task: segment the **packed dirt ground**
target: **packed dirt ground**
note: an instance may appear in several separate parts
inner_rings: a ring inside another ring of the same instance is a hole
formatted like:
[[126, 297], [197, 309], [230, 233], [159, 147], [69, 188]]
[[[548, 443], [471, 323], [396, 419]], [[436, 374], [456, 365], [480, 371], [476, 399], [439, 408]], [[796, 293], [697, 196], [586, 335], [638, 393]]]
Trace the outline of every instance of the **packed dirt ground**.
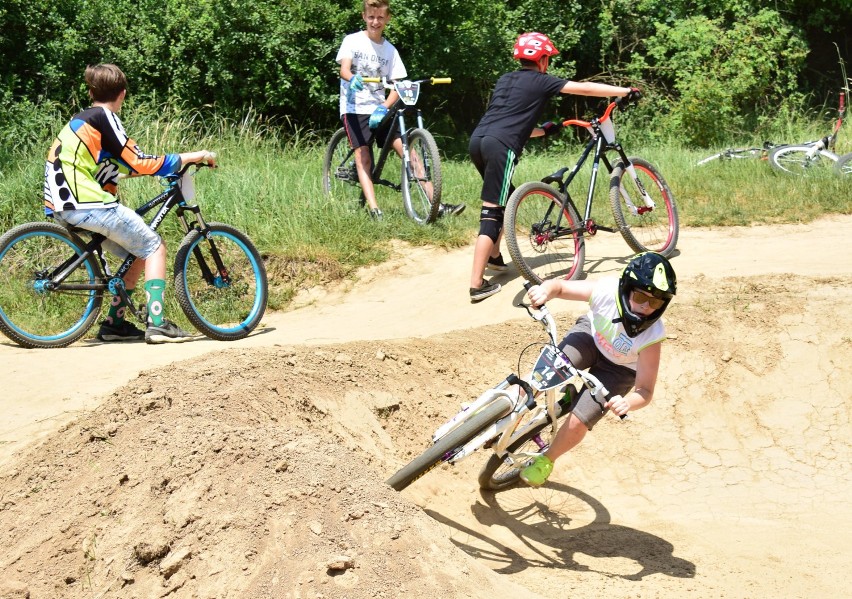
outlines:
[[[0, 339], [3, 386], [0, 460], [0, 598], [119, 597], [281, 598], [536, 597], [838, 597], [846, 594], [845, 574], [852, 561], [850, 394], [852, 379], [852, 216], [836, 216], [805, 225], [683, 230], [674, 264], [679, 276], [679, 295], [665, 316], [669, 333], [655, 401], [623, 423], [607, 417], [557, 468], [547, 486], [483, 494], [475, 479], [488, 454], [478, 453], [455, 467], [441, 467], [398, 494], [382, 481], [423, 449], [437, 425], [516, 367], [521, 349], [543, 338], [539, 327], [511, 304], [521, 297], [521, 281], [513, 269], [498, 278], [507, 289], [478, 305], [465, 298], [471, 248], [453, 251], [407, 248], [387, 264], [363, 271], [356, 282], [304, 295], [301, 308], [267, 317], [262, 331], [239, 343], [201, 341], [174, 346], [110, 345], [88, 340], [65, 350], [26, 351]], [[590, 277], [613, 276], [624, 264], [626, 245], [615, 237], [590, 241], [586, 268]], [[552, 305], [563, 330], [584, 308], [563, 301]]]

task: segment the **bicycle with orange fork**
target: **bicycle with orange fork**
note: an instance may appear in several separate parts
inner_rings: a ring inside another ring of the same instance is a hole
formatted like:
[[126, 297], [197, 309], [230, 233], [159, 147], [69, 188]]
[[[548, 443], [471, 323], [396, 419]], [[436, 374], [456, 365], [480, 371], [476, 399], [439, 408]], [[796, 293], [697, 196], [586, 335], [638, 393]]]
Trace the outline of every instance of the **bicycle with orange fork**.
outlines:
[[[613, 112], [616, 107], [626, 109], [629, 104], [625, 96], [610, 103], [602, 115], [587, 121], [576, 119], [565, 120], [561, 125], [582, 128], [589, 132], [590, 138], [574, 167], [564, 167], [539, 181], [525, 183], [516, 189], [507, 203], [505, 225], [506, 244], [516, 266], [527, 280], [536, 284], [551, 278], [577, 279], [581, 276], [585, 257], [585, 239], [600, 231], [619, 232], [633, 252], [654, 251], [668, 257], [675, 251], [679, 233], [679, 218], [673, 193], [657, 168], [642, 158], [627, 155], [621, 143], [616, 140]], [[600, 163], [610, 172], [609, 195], [611, 210], [616, 223], [616, 228], [603, 226], [594, 220], [591, 215]], [[592, 170], [582, 219], [568, 187], [591, 155]], [[611, 153], [616, 154], [613, 161], [608, 157]]]

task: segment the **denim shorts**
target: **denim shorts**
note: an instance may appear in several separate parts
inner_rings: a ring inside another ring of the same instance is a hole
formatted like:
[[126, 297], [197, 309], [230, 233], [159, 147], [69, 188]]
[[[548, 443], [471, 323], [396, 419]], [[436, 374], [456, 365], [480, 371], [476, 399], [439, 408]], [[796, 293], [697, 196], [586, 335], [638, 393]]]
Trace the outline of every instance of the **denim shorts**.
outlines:
[[107, 237], [102, 247], [122, 260], [130, 254], [139, 258], [146, 259], [158, 249], [161, 243], [161, 238], [135, 211], [121, 204], [105, 208], [78, 209], [54, 212], [54, 219], [60, 224], [71, 227], [75, 227], [102, 234]]

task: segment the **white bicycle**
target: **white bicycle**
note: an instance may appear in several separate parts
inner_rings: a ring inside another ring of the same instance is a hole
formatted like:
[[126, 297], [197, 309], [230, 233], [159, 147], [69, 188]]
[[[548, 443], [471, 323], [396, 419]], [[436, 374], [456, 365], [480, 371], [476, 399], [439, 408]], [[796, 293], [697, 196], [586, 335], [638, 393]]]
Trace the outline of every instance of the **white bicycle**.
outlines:
[[[555, 320], [545, 305], [537, 308], [520, 302], [534, 320], [542, 324], [549, 338], [547, 342], [529, 344], [520, 354], [518, 371], [525, 352], [531, 348], [541, 348], [531, 372], [523, 379], [513, 372], [497, 385], [487, 390], [435, 431], [429, 447], [386, 481], [393, 489], [402, 490], [442, 463], [455, 464], [482, 448], [491, 449], [492, 453], [480, 472], [478, 480], [481, 489], [500, 490], [518, 483], [521, 469], [536, 455], [545, 450], [556, 433], [559, 419], [567, 414], [571, 400], [582, 387], [587, 387], [604, 412], [609, 393], [599, 380], [587, 372], [578, 370], [558, 347]], [[527, 290], [532, 283], [525, 283]]]

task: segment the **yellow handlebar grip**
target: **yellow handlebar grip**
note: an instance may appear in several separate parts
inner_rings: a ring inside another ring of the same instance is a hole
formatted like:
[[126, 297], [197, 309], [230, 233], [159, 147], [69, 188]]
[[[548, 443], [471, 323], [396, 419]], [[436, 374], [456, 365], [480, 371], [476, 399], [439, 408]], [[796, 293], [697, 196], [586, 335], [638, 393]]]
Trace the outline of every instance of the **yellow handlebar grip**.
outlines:
[[382, 79], [375, 77], [363, 77], [362, 80], [367, 83], [380, 83]]
[[440, 78], [432, 77], [431, 79], [431, 83], [434, 84], [450, 84], [452, 81], [452, 79], [448, 77], [444, 78]]

